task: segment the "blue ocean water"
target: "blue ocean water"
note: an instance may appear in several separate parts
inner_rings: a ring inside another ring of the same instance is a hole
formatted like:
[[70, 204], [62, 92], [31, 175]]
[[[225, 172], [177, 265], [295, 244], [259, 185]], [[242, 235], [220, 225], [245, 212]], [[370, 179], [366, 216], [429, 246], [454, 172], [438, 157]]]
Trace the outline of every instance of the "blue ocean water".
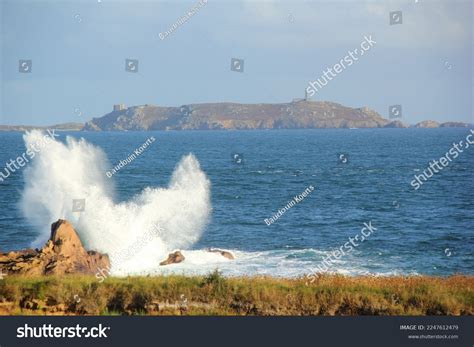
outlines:
[[[307, 273], [332, 251], [339, 248], [361, 231], [364, 222], [370, 222], [377, 230], [350, 253], [333, 262], [329, 271], [347, 274], [419, 274], [448, 275], [456, 273], [474, 274], [474, 213], [473, 182], [474, 146], [466, 149], [444, 169], [432, 177], [416, 192], [409, 183], [428, 166], [429, 161], [441, 158], [457, 142], [466, 138], [470, 129], [454, 128], [434, 129], [352, 129], [245, 131], [224, 131], [61, 133], [61, 142], [66, 136], [81, 137], [103, 149], [112, 165], [124, 159], [151, 136], [157, 139], [144, 153], [113, 176], [118, 200], [127, 200], [147, 187], [167, 186], [174, 168], [184, 154], [194, 153], [212, 184], [212, 218], [199, 242], [192, 247], [196, 250], [215, 247], [232, 250], [238, 259], [217, 265], [221, 270], [232, 275], [261, 274], [279, 276], [296, 276]], [[0, 251], [29, 247], [37, 234], [22, 216], [18, 204], [24, 184], [23, 173], [21, 169], [0, 183]], [[6, 162], [22, 154], [25, 150], [21, 133], [0, 133], [0, 171]], [[270, 226], [263, 222], [311, 185], [315, 188], [305, 199], [291, 208]], [[186, 273], [209, 271], [217, 264], [188, 267], [184, 264], [173, 269]], [[239, 165], [231, 158], [237, 152], [243, 160]], [[341, 162], [339, 154], [347, 158]]]

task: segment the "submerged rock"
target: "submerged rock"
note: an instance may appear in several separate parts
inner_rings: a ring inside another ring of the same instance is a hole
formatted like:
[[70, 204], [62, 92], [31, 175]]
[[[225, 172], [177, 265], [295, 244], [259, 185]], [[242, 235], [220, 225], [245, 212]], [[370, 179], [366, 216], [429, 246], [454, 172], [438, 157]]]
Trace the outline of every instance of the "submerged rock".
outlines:
[[15, 274], [36, 276], [41, 275], [60, 275], [77, 273], [84, 274], [95, 274], [98, 267], [110, 267], [110, 261], [107, 255], [92, 251], [86, 251], [73, 227], [68, 221], [61, 219], [51, 225], [51, 236], [43, 248], [34, 250], [30, 249], [18, 251], [13, 251], [6, 254], [0, 253], [0, 271], [4, 271], [8, 274]]

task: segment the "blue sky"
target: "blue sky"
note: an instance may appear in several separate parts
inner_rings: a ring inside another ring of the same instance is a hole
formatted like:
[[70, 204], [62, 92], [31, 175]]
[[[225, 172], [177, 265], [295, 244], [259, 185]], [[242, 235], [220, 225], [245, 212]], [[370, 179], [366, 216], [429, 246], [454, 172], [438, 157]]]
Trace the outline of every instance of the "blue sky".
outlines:
[[[23, 124], [44, 125], [68, 122], [83, 122], [110, 112], [114, 103], [130, 105], [151, 104], [167, 106], [208, 102], [272, 103], [287, 102], [303, 95], [309, 81], [315, 80], [363, 41], [365, 35], [372, 35], [377, 44], [354, 64], [343, 71], [315, 95], [314, 100], [334, 101], [352, 107], [368, 106], [387, 118], [389, 105], [402, 104], [404, 122], [409, 124], [428, 119], [443, 121], [455, 120], [474, 122], [472, 107], [473, 92], [472, 87], [473, 7], [471, 1], [450, 0], [440, 1], [417, 0], [405, 1], [228, 1], [210, 0], [193, 16], [162, 41], [159, 36], [200, 1], [116, 1], [106, 0], [46, 1], [0, 0], [1, 22], [0, 45], [1, 75], [0, 124]], [[245, 59], [244, 73], [230, 71], [231, 58]], [[138, 73], [125, 72], [126, 58], [139, 59]], [[402, 11], [402, 25], [389, 25], [390, 11]], [[22, 73], [18, 71], [20, 59], [32, 60], [32, 73]]]

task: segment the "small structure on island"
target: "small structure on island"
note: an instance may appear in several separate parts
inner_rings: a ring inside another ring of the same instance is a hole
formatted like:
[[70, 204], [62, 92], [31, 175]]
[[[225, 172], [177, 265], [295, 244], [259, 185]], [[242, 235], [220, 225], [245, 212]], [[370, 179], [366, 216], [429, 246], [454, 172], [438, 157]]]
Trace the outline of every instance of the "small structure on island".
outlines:
[[113, 105], [113, 111], [115, 112], [123, 110], [127, 109], [126, 108], [125, 104], [117, 104]]
[[305, 94], [304, 98], [295, 98], [291, 101], [294, 103], [304, 101], [311, 101], [311, 99], [308, 94], [307, 90], [305, 90]]

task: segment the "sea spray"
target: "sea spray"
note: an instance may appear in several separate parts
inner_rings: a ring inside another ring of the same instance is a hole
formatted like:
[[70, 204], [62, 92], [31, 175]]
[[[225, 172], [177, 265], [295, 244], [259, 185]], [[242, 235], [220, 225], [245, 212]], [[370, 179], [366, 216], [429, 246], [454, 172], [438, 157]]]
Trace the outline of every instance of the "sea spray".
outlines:
[[[167, 188], [157, 188], [147, 187], [139, 194], [125, 202], [115, 202], [113, 182], [103, 174], [108, 166], [107, 157], [101, 149], [88, 143], [83, 139], [77, 140], [68, 136], [64, 142], [53, 141], [46, 151], [40, 152], [25, 171], [25, 186], [22, 193], [21, 206], [24, 216], [40, 233], [33, 246], [41, 245], [47, 240], [51, 223], [60, 218], [70, 220], [78, 232], [86, 248], [110, 254], [112, 265], [112, 273], [124, 274], [141, 272], [146, 273], [155, 270], [159, 262], [172, 250], [189, 248], [199, 239], [207, 223], [211, 209], [210, 200], [210, 182], [202, 171], [196, 158], [191, 154], [184, 157], [176, 167]], [[154, 225], [161, 225], [163, 232], [138, 250], [135, 255], [120, 263], [120, 268], [114, 269], [114, 254], [128, 248], [133, 243], [152, 229]], [[38, 140], [43, 134], [39, 131], [33, 131], [23, 135], [26, 146]], [[72, 199], [86, 199], [86, 209], [82, 212], [72, 212]]]

